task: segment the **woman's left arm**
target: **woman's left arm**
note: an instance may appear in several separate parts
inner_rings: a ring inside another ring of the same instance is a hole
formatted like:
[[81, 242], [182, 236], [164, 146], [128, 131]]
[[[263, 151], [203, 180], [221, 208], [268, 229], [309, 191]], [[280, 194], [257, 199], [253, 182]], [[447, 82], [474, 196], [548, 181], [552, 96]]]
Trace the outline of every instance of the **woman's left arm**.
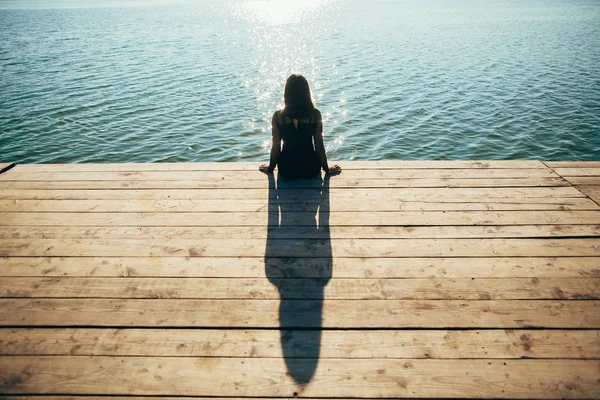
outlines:
[[323, 130], [322, 117], [319, 111], [317, 109], [316, 113], [317, 121], [317, 126], [314, 138], [315, 146], [315, 150], [318, 156], [321, 166], [325, 172], [329, 174], [333, 174], [341, 172], [341, 168], [337, 165], [332, 166], [331, 168], [328, 166], [326, 154], [323, 137]]

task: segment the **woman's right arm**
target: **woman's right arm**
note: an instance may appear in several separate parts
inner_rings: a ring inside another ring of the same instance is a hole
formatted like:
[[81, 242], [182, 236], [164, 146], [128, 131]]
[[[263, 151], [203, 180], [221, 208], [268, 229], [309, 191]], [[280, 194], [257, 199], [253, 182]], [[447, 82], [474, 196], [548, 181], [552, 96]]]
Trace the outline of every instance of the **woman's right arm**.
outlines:
[[278, 128], [277, 119], [277, 113], [274, 113], [272, 120], [272, 144], [270, 156], [270, 160], [269, 165], [264, 164], [259, 167], [259, 171], [271, 173], [275, 168], [277, 164], [281, 150], [281, 139]]
[[278, 159], [281, 151], [281, 139], [278, 128], [277, 119], [277, 113], [274, 113], [272, 120], [272, 144], [270, 158], [270, 162], [268, 168], [268, 172], [273, 172], [277, 164]]

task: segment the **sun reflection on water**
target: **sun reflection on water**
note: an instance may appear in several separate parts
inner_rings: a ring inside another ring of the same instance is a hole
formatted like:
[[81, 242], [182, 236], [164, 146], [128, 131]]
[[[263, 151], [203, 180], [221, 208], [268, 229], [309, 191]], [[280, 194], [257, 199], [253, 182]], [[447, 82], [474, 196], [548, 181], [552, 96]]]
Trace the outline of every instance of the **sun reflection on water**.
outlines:
[[[323, 37], [327, 37], [338, 7], [347, 0], [243, 0], [230, 5], [229, 11], [239, 23], [229, 40], [236, 43], [243, 42], [251, 44], [245, 51], [249, 54], [246, 68], [237, 74], [241, 87], [247, 91], [251, 91], [255, 102], [256, 112], [243, 123], [244, 128], [252, 131], [265, 154], [268, 155], [270, 147], [271, 118], [274, 111], [283, 108], [283, 94], [286, 78], [293, 73], [301, 73], [309, 80], [314, 101], [323, 113], [327, 148], [331, 150], [343, 146], [344, 139], [339, 133], [334, 136], [330, 133], [336, 124], [340, 128], [340, 122], [346, 119], [346, 106], [343, 93], [329, 85], [338, 74], [338, 65], [322, 62], [327, 57], [320, 42]], [[244, 40], [240, 40], [240, 35], [245, 35]]]
[[245, 1], [239, 4], [238, 13], [255, 22], [277, 25], [299, 22], [315, 13], [319, 12], [321, 8], [335, 0], [297, 0], [293, 1], [287, 0], [251, 0]]

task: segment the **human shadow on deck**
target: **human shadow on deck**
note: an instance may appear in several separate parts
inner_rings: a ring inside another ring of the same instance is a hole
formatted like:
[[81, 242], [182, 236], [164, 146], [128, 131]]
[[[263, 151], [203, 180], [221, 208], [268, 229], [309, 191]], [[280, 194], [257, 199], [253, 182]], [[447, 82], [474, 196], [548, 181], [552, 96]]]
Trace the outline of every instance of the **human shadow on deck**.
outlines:
[[279, 317], [280, 327], [280, 338], [283, 355], [289, 374], [297, 384], [303, 385], [309, 383], [315, 373], [320, 356], [322, 317], [324, 290], [332, 275], [332, 256], [329, 226], [329, 177], [297, 180], [278, 178], [276, 183], [274, 176], [269, 174], [268, 231], [265, 254], [265, 265], [266, 275], [270, 282], [277, 287], [280, 297]]

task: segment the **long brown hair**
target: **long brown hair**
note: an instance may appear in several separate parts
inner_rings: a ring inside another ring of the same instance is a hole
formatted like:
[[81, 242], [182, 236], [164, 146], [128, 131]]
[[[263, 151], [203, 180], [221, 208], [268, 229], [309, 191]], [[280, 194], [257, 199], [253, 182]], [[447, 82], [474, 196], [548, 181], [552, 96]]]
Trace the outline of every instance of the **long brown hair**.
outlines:
[[288, 77], [286, 82], [284, 94], [284, 101], [285, 103], [284, 114], [291, 118], [305, 118], [310, 116], [315, 108], [315, 106], [312, 100], [310, 88], [308, 82], [304, 76], [299, 74], [293, 74]]

